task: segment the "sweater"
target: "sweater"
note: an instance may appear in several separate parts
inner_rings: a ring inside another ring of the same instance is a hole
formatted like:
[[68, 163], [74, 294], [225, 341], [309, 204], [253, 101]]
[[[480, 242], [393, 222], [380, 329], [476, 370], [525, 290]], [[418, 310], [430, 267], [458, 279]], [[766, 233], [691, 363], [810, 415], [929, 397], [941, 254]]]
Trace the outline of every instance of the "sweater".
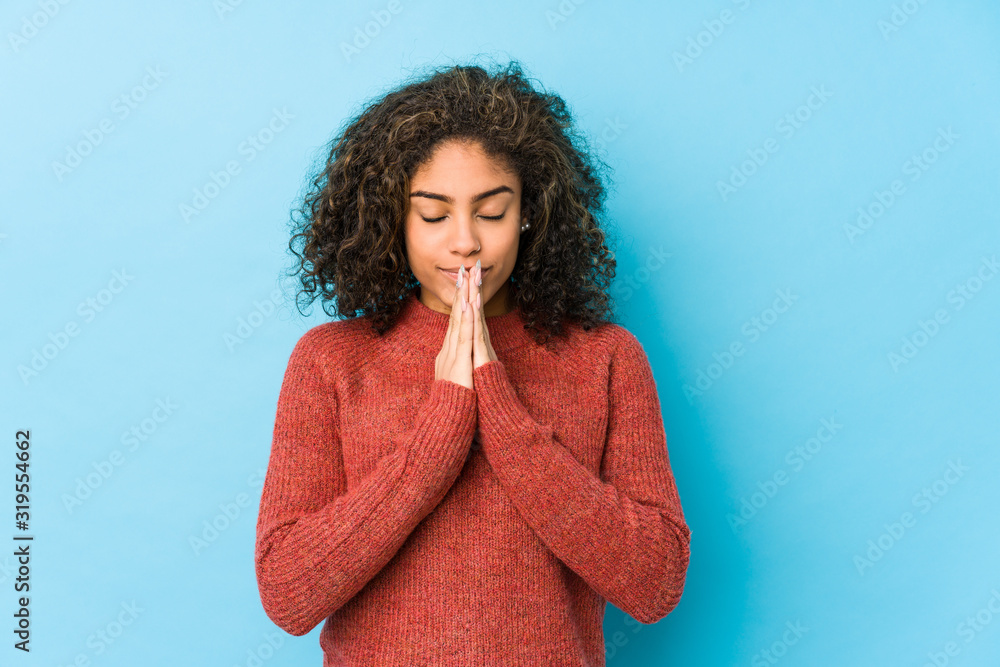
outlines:
[[670, 466], [658, 395], [649, 363], [640, 342], [622, 326], [607, 322], [586, 331], [571, 322], [564, 341], [538, 346], [526, 329], [519, 309], [485, 318], [496, 359], [473, 369], [473, 389], [433, 376], [450, 317], [419, 302], [416, 288], [407, 295], [398, 322], [380, 338], [363, 318], [328, 321], [306, 331], [292, 349], [278, 398], [270, 455], [260, 500], [255, 549], [255, 570], [262, 607], [275, 624], [292, 635], [304, 635], [326, 620], [319, 637], [325, 666], [463, 665], [605, 666], [603, 622], [606, 601], [646, 625], [664, 618], [680, 601], [688, 566], [690, 536]]

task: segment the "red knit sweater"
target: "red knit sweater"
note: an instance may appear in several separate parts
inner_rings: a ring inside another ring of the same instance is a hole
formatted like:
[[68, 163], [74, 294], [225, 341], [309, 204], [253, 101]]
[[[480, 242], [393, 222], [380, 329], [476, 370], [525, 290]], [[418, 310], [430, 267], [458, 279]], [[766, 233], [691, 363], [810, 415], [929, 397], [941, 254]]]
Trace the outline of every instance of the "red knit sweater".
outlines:
[[497, 359], [474, 369], [474, 390], [433, 376], [449, 317], [422, 304], [413, 290], [397, 325], [379, 339], [362, 319], [331, 321], [307, 330], [292, 351], [279, 396], [270, 458], [260, 503], [255, 558], [259, 591], [266, 614], [285, 631], [301, 636], [326, 619], [320, 637], [325, 667], [336, 665], [604, 665], [603, 620], [606, 600], [647, 625], [665, 617], [679, 602], [686, 577], [690, 537], [669, 463], [657, 391], [647, 358], [638, 340], [624, 328], [610, 323], [587, 332], [571, 325], [569, 339], [550, 350], [534, 343], [517, 310], [486, 319]]

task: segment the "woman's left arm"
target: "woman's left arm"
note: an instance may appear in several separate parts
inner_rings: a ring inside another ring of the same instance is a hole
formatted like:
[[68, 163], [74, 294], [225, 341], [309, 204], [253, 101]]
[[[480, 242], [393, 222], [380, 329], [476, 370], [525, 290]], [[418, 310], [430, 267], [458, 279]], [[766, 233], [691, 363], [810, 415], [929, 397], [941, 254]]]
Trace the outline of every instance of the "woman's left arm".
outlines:
[[[650, 365], [638, 340], [623, 327], [615, 327], [615, 348], [610, 368], [607, 435], [599, 478], [575, 458], [554, 433], [553, 427], [535, 421], [520, 401], [501, 361], [494, 360], [475, 368], [473, 381], [478, 403], [480, 437], [483, 450], [510, 499], [533, 530], [552, 552], [607, 600], [642, 623], [656, 623], [676, 607], [682, 594], [689, 560], [690, 531], [684, 518], [677, 489], [670, 467], [660, 405]], [[568, 404], [566, 410], [585, 409]]]

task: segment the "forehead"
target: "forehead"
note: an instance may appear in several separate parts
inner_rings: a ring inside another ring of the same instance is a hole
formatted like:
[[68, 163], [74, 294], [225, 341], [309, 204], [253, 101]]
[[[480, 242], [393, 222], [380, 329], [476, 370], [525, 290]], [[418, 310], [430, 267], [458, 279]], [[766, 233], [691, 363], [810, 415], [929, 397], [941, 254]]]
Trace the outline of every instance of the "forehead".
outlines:
[[411, 179], [411, 190], [418, 189], [438, 188], [436, 192], [443, 192], [442, 187], [458, 193], [466, 191], [481, 191], [484, 186], [506, 184], [516, 189], [519, 185], [519, 179], [506, 160], [487, 154], [478, 142], [455, 140], [448, 140], [436, 146], [425, 161], [418, 166]]

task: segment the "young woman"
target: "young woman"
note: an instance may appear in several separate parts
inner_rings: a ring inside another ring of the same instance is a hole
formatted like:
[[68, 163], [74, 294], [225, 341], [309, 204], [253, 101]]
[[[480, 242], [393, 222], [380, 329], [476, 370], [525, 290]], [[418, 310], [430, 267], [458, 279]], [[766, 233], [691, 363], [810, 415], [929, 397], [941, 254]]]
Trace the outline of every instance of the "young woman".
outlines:
[[493, 74], [478, 67], [450, 66], [372, 102], [340, 135], [306, 199], [291, 243], [307, 300], [321, 296], [346, 317], [307, 330], [292, 350], [279, 396], [270, 458], [260, 504], [255, 559], [260, 597], [268, 617], [290, 634], [303, 635], [326, 620], [319, 637], [326, 665], [604, 665], [603, 618], [607, 601], [647, 625], [665, 617], [680, 601], [688, 566], [690, 537], [669, 463], [656, 385], [644, 349], [633, 335], [611, 320], [607, 290], [616, 266], [598, 223], [605, 191], [561, 98], [532, 89], [516, 62]]

